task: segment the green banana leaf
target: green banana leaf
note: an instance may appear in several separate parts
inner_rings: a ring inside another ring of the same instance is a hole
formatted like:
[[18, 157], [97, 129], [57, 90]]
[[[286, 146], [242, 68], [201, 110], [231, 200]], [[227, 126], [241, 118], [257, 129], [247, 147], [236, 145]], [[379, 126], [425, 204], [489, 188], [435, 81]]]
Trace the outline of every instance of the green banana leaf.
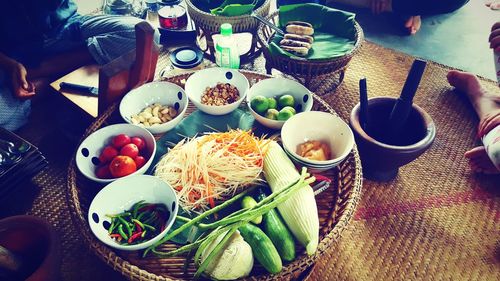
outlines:
[[209, 11], [213, 14], [220, 16], [238, 16], [247, 14], [251, 14], [255, 7], [256, 1], [252, 0], [226, 0], [218, 7]]
[[192, 2], [196, 7], [205, 12], [220, 16], [237, 16], [247, 14], [251, 14], [252, 11], [260, 7], [266, 0], [193, 0]]
[[[279, 10], [279, 26], [284, 29], [287, 22], [292, 21], [303, 21], [312, 24], [315, 30], [314, 41], [308, 55], [303, 58], [310, 60], [325, 60], [343, 56], [351, 52], [354, 48], [356, 38], [355, 19], [355, 14], [331, 8], [317, 4], [307, 3], [309, 4], [301, 4], [281, 6]], [[277, 33], [272, 39], [269, 45], [269, 49], [272, 54], [285, 56], [298, 59], [299, 57], [283, 50], [279, 46], [279, 42], [284, 38]]]

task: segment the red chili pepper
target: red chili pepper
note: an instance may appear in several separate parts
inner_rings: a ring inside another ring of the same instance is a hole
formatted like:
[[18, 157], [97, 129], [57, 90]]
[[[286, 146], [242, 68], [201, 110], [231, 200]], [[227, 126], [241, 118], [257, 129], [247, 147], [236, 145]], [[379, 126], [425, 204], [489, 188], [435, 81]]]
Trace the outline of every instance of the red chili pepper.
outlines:
[[325, 176], [318, 174], [313, 174], [313, 175], [316, 179], [318, 181], [326, 181], [330, 183], [331, 181], [331, 179]]
[[141, 237], [142, 233], [142, 230], [141, 232], [137, 232], [132, 235], [128, 240], [127, 242], [130, 244], [135, 240], [140, 237]]
[[142, 229], [140, 225], [136, 222], [134, 222], [135, 226], [136, 226], [135, 230], [138, 231], [142, 231]]
[[122, 236], [119, 234], [110, 234], [111, 239], [112, 238], [117, 238]]

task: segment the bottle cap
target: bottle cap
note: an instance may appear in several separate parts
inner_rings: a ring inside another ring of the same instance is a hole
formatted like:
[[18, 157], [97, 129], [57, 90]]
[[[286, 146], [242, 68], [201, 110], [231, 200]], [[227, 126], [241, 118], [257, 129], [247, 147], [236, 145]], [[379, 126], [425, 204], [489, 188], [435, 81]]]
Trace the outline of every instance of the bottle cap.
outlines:
[[229, 36], [232, 35], [232, 25], [228, 23], [225, 23], [221, 25], [221, 35], [225, 36]]
[[179, 68], [187, 69], [197, 67], [203, 60], [203, 52], [199, 48], [191, 47], [183, 47], [173, 51], [170, 55], [170, 59], [173, 65]]

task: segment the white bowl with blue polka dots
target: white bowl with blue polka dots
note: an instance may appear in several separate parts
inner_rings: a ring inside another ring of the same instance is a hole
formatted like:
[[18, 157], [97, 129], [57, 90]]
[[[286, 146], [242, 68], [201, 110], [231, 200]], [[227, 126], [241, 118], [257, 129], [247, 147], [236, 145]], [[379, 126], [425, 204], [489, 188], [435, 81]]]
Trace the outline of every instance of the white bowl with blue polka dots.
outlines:
[[275, 98], [284, 95], [290, 95], [294, 97], [295, 103], [295, 108], [297, 113], [310, 111], [313, 106], [313, 100], [312, 93], [304, 86], [297, 81], [284, 78], [277, 77], [273, 78], [263, 79], [252, 86], [249, 91], [246, 98], [248, 109], [257, 121], [264, 126], [273, 129], [279, 129], [283, 127], [285, 121], [269, 119], [253, 110], [251, 103], [252, 99], [258, 96], [263, 96], [267, 98]]
[[[178, 199], [173, 189], [169, 184], [158, 178], [150, 175], [136, 175], [134, 176], [122, 178], [109, 184], [99, 191], [90, 204], [88, 215], [88, 220], [91, 230], [100, 241], [109, 246], [116, 249], [129, 251], [140, 250], [144, 249], [152, 245], [165, 236], [174, 223], [178, 210]], [[168, 218], [165, 223], [165, 229], [151, 239], [138, 244], [128, 245], [121, 245], [109, 236], [108, 230], [112, 223], [109, 215], [119, 214], [130, 209], [136, 203], [142, 200], [146, 203], [156, 204], [161, 203], [166, 205]]]
[[169, 121], [161, 124], [155, 124], [151, 126], [143, 127], [154, 134], [162, 134], [174, 128], [183, 118], [188, 107], [188, 100], [187, 96], [182, 88], [176, 84], [164, 81], [157, 81], [144, 84], [132, 90], [124, 96], [120, 103], [119, 110], [120, 114], [125, 121], [132, 124], [131, 117], [143, 111], [144, 108], [156, 103], [167, 106], [173, 107], [178, 113], [176, 117]]
[[[237, 109], [244, 99], [249, 88], [249, 81], [245, 76], [236, 69], [231, 69], [215, 67], [213, 68], [209, 68], [197, 71], [188, 78], [185, 85], [185, 90], [190, 101], [200, 110], [211, 115], [223, 115], [228, 114]], [[208, 105], [201, 102], [202, 97], [206, 89], [216, 86], [219, 83], [227, 83], [237, 88], [239, 93], [239, 99], [232, 103], [224, 105]]]
[[98, 178], [96, 175], [96, 169], [101, 165], [99, 157], [104, 148], [111, 144], [112, 138], [120, 134], [125, 134], [131, 137], [137, 136], [143, 138], [146, 144], [146, 154], [142, 156], [147, 159], [146, 163], [136, 171], [128, 176], [142, 174], [146, 172], [151, 165], [156, 151], [156, 142], [154, 136], [147, 130], [145, 128], [130, 124], [122, 123], [104, 127], [96, 131], [83, 140], [76, 152], [75, 159], [78, 170], [87, 178], [96, 182], [103, 183], [110, 183], [118, 178]]

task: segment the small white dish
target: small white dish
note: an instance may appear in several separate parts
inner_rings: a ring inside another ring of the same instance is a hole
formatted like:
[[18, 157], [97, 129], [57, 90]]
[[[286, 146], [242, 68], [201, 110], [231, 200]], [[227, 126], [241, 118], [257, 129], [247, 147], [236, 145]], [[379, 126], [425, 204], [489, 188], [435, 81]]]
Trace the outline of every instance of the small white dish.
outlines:
[[256, 120], [261, 124], [269, 128], [276, 129], [280, 129], [285, 122], [266, 118], [253, 110], [250, 105], [251, 100], [258, 95], [266, 97], [266, 98], [275, 97], [287, 94], [292, 95], [296, 103], [296, 108], [297, 112], [306, 112], [311, 110], [313, 106], [313, 98], [311, 92], [303, 85], [296, 81], [284, 78], [268, 78], [270, 79], [265, 79], [258, 82], [251, 87], [247, 95], [246, 99], [249, 110]]
[[[354, 136], [352, 131], [348, 125], [340, 117], [326, 112], [314, 111], [305, 112], [299, 113], [287, 120], [283, 126], [281, 132], [281, 139], [286, 153], [289, 154], [292, 160], [297, 163], [313, 169], [330, 169], [341, 163], [348, 155], [354, 146]], [[302, 157], [297, 154], [297, 149], [300, 144], [311, 140], [316, 140], [321, 141], [329, 145], [332, 155], [332, 159], [325, 161], [312, 160]]]
[[[172, 187], [167, 183], [156, 177], [148, 175], [138, 175], [119, 179], [109, 184], [99, 191], [90, 204], [88, 215], [88, 220], [91, 230], [100, 241], [111, 247], [121, 250], [131, 251], [144, 249], [152, 245], [164, 237], [174, 223], [178, 210], [178, 199]], [[118, 214], [130, 209], [135, 203], [142, 200], [146, 203], [164, 203], [170, 214], [168, 219], [165, 224], [165, 229], [156, 236], [149, 240], [139, 244], [131, 245], [120, 245], [109, 236], [108, 229], [111, 223], [111, 218], [105, 215]]]
[[[233, 69], [221, 68], [216, 67], [214, 68], [209, 68], [197, 71], [188, 78], [185, 85], [185, 91], [187, 94], [190, 101], [200, 110], [208, 114], [215, 115], [224, 115], [236, 110], [244, 99], [249, 88], [249, 83], [246, 77], [237, 70]], [[230, 104], [218, 106], [214, 106], [202, 104], [201, 101], [203, 94], [207, 87], [213, 87], [217, 85], [217, 83], [229, 83], [237, 88], [240, 96], [238, 100]]]
[[121, 134], [125, 134], [131, 137], [137, 136], [141, 137], [145, 140], [148, 153], [144, 157], [148, 159], [144, 165], [144, 166], [126, 177], [133, 175], [143, 174], [147, 171], [151, 164], [156, 151], [156, 142], [153, 135], [146, 129], [135, 125], [123, 123], [107, 126], [96, 131], [83, 140], [76, 152], [75, 158], [77, 169], [87, 178], [94, 181], [102, 183], [110, 183], [118, 178], [105, 179], [96, 177], [95, 172], [100, 163], [99, 156], [104, 148], [111, 143], [111, 139], [115, 136]]
[[188, 107], [188, 99], [183, 89], [177, 85], [169, 82], [161, 81], [144, 84], [137, 88], [132, 90], [124, 96], [119, 106], [119, 110], [120, 114], [125, 121], [132, 125], [131, 116], [140, 113], [145, 108], [155, 103], [168, 106], [172, 106], [178, 113], [176, 117], [165, 123], [144, 127], [153, 134], [162, 134], [174, 128], [182, 119]]

